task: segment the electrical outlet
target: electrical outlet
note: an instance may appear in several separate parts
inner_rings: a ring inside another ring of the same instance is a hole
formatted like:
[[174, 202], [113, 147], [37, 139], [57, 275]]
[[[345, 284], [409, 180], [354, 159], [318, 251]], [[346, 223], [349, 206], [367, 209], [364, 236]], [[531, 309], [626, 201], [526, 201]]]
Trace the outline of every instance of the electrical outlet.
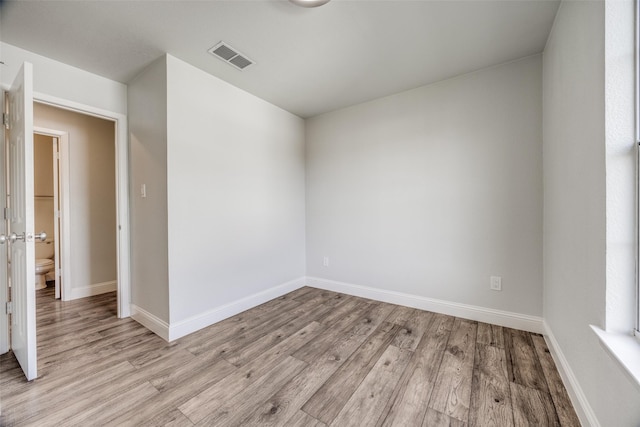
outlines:
[[501, 283], [501, 277], [497, 276], [491, 276], [490, 279], [490, 288], [491, 290], [500, 291], [502, 290]]
[[324, 267], [328, 267], [329, 265], [329, 257], [326, 257], [326, 255], [323, 259], [323, 265]]

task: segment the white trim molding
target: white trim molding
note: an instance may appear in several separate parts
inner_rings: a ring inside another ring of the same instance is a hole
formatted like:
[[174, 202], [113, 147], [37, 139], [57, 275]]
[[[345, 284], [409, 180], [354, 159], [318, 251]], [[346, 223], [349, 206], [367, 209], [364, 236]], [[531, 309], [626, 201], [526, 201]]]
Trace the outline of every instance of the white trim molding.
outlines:
[[545, 340], [570, 398], [581, 424], [585, 426], [600, 427], [600, 424], [583, 391], [578, 381], [562, 351], [558, 342], [555, 338], [548, 324], [544, 321], [543, 323]]
[[166, 322], [147, 311], [133, 304], [130, 305], [131, 318], [133, 319], [165, 340], [169, 342], [169, 324]]
[[98, 295], [105, 293], [117, 291], [118, 290], [117, 281], [115, 280], [113, 281], [103, 282], [86, 286], [74, 288], [73, 287], [69, 289], [69, 297], [64, 299], [66, 301]]
[[536, 333], [542, 333], [544, 329], [541, 317], [499, 310], [442, 300], [435, 299], [393, 291], [346, 283], [314, 277], [307, 277], [305, 282], [308, 286], [375, 300], [419, 309], [463, 318]]
[[170, 324], [161, 319], [149, 312], [131, 303], [131, 317], [138, 322], [165, 340], [170, 342], [209, 326], [247, 310], [305, 286], [305, 278], [301, 277], [291, 281], [278, 285], [257, 293], [248, 296], [181, 321]]
[[614, 333], [605, 331], [595, 325], [589, 325], [593, 332], [597, 335], [601, 345], [605, 350], [621, 367], [623, 371], [635, 386], [640, 390], [640, 342], [632, 333], [626, 334]]
[[247, 310], [293, 291], [304, 286], [305, 282], [305, 278], [301, 277], [291, 281], [275, 286], [224, 305], [192, 317], [170, 324], [167, 334], [168, 339], [158, 333], [161, 336], [169, 341], [175, 340]]

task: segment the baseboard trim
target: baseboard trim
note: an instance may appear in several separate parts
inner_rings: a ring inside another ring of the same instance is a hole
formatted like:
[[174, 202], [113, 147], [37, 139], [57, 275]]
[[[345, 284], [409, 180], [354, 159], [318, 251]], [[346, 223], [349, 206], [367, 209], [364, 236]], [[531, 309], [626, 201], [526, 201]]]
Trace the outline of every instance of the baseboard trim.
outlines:
[[203, 313], [169, 325], [168, 338], [169, 342], [187, 335], [244, 311], [300, 288], [305, 285], [305, 278], [301, 277], [259, 292]]
[[98, 295], [110, 292], [117, 291], [117, 281], [109, 281], [76, 288], [71, 288], [69, 292], [70, 295], [65, 295], [64, 301], [66, 301]]
[[537, 333], [542, 333], [544, 329], [541, 317], [534, 316], [499, 310], [435, 299], [393, 291], [346, 283], [314, 277], [307, 277], [305, 283], [309, 286], [375, 300], [459, 317]]
[[547, 322], [543, 320], [544, 334], [545, 340], [556, 365], [559, 373], [571, 400], [577, 415], [582, 425], [594, 427], [600, 427], [598, 420], [580, 386], [577, 379], [564, 355], [558, 342], [555, 338]]
[[133, 319], [162, 338], [167, 341], [169, 340], [169, 324], [151, 313], [131, 303], [131, 318]]

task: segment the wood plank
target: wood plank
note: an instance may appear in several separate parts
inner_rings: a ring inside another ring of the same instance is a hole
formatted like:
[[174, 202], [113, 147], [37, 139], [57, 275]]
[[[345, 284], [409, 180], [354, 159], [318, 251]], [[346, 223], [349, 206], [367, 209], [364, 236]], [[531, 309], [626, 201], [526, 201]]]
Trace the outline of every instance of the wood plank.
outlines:
[[[120, 413], [128, 410], [158, 394], [157, 390], [147, 382], [144, 382], [139, 385], [131, 389], [118, 394], [110, 398], [97, 400], [89, 407], [85, 407], [81, 412], [74, 412], [67, 408], [63, 408], [54, 414], [54, 418], [47, 417], [38, 421], [38, 425], [65, 425], [69, 426], [82, 425], [106, 425]], [[55, 417], [60, 414], [62, 418], [59, 422]], [[71, 413], [75, 415], [69, 417], [65, 416]]]
[[501, 348], [504, 348], [504, 342], [503, 329], [501, 326], [478, 322], [478, 326], [477, 343], [494, 346]]
[[313, 322], [291, 337], [282, 342], [251, 362], [226, 377], [208, 389], [195, 396], [178, 407], [192, 422], [197, 423], [203, 419], [211, 412], [220, 407], [230, 398], [241, 392], [280, 363], [292, 353], [314, 337], [323, 328], [318, 322]]
[[431, 398], [428, 407], [467, 423], [469, 410], [474, 356], [477, 327], [476, 322], [456, 318], [454, 324], [439, 371]]
[[[180, 354], [176, 354], [175, 357], [162, 357], [140, 368], [134, 367], [133, 372], [126, 371], [112, 374], [104, 381], [95, 381], [87, 382], [88, 388], [81, 385], [72, 388], [65, 393], [61, 390], [54, 389], [52, 394], [42, 397], [47, 400], [39, 406], [43, 408], [65, 408], [66, 412], [81, 413], [107, 400], [113, 399], [144, 383], [148, 383], [148, 379], [154, 375], [172, 371], [184, 363], [193, 360], [193, 356], [185, 350], [180, 350]], [[36, 418], [40, 422], [52, 418], [47, 416]], [[149, 398], [141, 401], [142, 405], [147, 403], [153, 398]], [[120, 364], [134, 366], [128, 361], [124, 361]], [[115, 414], [116, 418], [121, 414]]]
[[414, 313], [414, 309], [406, 306], [394, 305], [394, 309], [387, 320], [391, 323], [394, 323], [402, 327], [404, 327], [411, 318]]
[[549, 391], [540, 362], [537, 356], [530, 333], [523, 331], [508, 328], [504, 328], [505, 349], [507, 360], [507, 365], [509, 376], [509, 380], [523, 386], [540, 390], [548, 393]]
[[367, 307], [368, 303], [360, 299], [356, 298], [349, 299], [338, 308], [327, 315], [321, 322], [324, 325], [333, 327], [336, 323], [342, 320], [344, 316], [355, 311], [363, 309]]
[[513, 411], [511, 401], [505, 353], [503, 349], [489, 345], [477, 343], [475, 353], [469, 424], [480, 426], [490, 425], [503, 426], [513, 426]]
[[[465, 423], [455, 418], [449, 417], [449, 416], [435, 410], [429, 408], [426, 413], [424, 421], [422, 424], [423, 427], [466, 427], [468, 423]], [[495, 426], [498, 427], [498, 425]]]
[[386, 403], [391, 396], [395, 387], [414, 352], [389, 346], [362, 382], [330, 425], [335, 426], [352, 426], [375, 425], [383, 412]]
[[[163, 372], [151, 378], [150, 383], [154, 384], [159, 375], [162, 379], [160, 388], [156, 387], [161, 393], [121, 414], [111, 422], [115, 426], [127, 426], [136, 427], [143, 424], [157, 416], [158, 412], [166, 408], [175, 408], [184, 403], [192, 397], [209, 388], [236, 370], [236, 368], [223, 359], [212, 353], [210, 353], [210, 363], [203, 364], [201, 359], [192, 360], [171, 372]], [[150, 425], [163, 425], [159, 419], [158, 424], [146, 423]], [[166, 413], [167, 417], [171, 418], [171, 413]]]
[[288, 427], [326, 427], [326, 425], [320, 421], [312, 417], [303, 411], [299, 410], [294, 416], [287, 420], [285, 425]]
[[317, 319], [322, 317], [333, 309], [330, 305], [320, 304], [310, 310], [305, 309], [301, 312], [295, 311], [295, 316], [288, 322], [272, 332], [269, 331], [270, 327], [267, 323], [262, 330], [266, 333], [259, 338], [250, 340], [248, 342], [234, 339], [233, 344], [223, 346], [224, 355], [223, 356], [227, 361], [237, 367], [244, 365], [292, 335], [306, 325]]
[[386, 349], [388, 335], [377, 339], [368, 341], [357, 349], [349, 358], [322, 386], [304, 405], [302, 409], [315, 418], [327, 424], [331, 423]]
[[374, 307], [366, 303], [362, 302], [352, 310], [344, 310], [344, 307], [338, 310], [343, 315], [332, 324], [322, 323], [326, 326], [323, 332], [315, 339], [309, 342], [294, 353], [294, 357], [304, 361], [310, 364], [317, 357], [325, 352], [337, 338], [341, 334], [345, 333], [353, 328], [354, 322], [366, 322], [369, 320], [368, 315]]
[[542, 367], [558, 417], [561, 425], [566, 427], [571, 426], [580, 426], [580, 422], [570, 400], [561, 378], [557, 370], [554, 362], [544, 338], [540, 335], [532, 334], [532, 340], [533, 340], [537, 355]]
[[[312, 303], [307, 303], [301, 304], [296, 301], [291, 301], [283, 304], [290, 308], [280, 311], [279, 310], [263, 313], [257, 317], [248, 317], [243, 321], [235, 325], [231, 328], [220, 331], [220, 333], [214, 336], [210, 336], [194, 345], [189, 346], [186, 348], [196, 356], [214, 350], [223, 355], [236, 349], [266, 334], [269, 330], [273, 330], [294, 319], [298, 315], [316, 306]], [[291, 308], [289, 303], [294, 304]], [[295, 312], [291, 312], [292, 308]]]
[[453, 317], [433, 314], [433, 321], [420, 344], [406, 369], [385, 409], [380, 424], [384, 426], [420, 426], [425, 416], [441, 362], [454, 321]]
[[307, 286], [304, 286], [287, 294], [288, 298], [290, 298], [298, 300], [303, 300], [305, 299], [305, 295], [313, 295], [310, 297], [306, 297], [310, 299], [317, 294], [318, 290], [319, 289]]
[[349, 335], [341, 335], [339, 339], [319, 357], [314, 360], [307, 369], [293, 379], [256, 409], [248, 414], [246, 418], [242, 420], [242, 425], [271, 426], [288, 425], [290, 418], [294, 416], [307, 401], [348, 359], [359, 346], [366, 340], [365, 346], [372, 348], [386, 348], [401, 327], [384, 322], [368, 338], [364, 335], [357, 336]]
[[405, 321], [401, 330], [396, 336], [392, 345], [403, 349], [407, 349], [414, 351], [417, 347], [425, 332], [428, 328], [433, 318], [433, 313], [415, 309], [411, 309], [407, 320]]
[[513, 408], [514, 422], [515, 426], [527, 426], [531, 425], [542, 426], [560, 426], [560, 425], [551, 396], [547, 393], [539, 390], [523, 386], [519, 384], [511, 382], [510, 387]]
[[162, 412], [153, 417], [142, 422], [132, 423], [115, 421], [111, 423], [113, 426], [126, 427], [155, 427], [159, 426], [168, 427], [191, 427], [195, 425], [181, 412], [176, 407]]
[[[276, 366], [252, 384], [236, 395], [225, 400], [222, 405], [197, 422], [198, 426], [234, 426], [241, 425], [240, 421], [245, 418], [248, 411], [261, 404], [271, 394], [272, 388], [279, 389], [308, 366], [307, 363], [289, 356], [283, 360]], [[197, 421], [193, 417], [189, 416], [190, 421]]]
[[[124, 374], [132, 374], [136, 369], [125, 360], [111, 366], [104, 366], [104, 368], [89, 375], [68, 377], [46, 383], [37, 383], [23, 391], [16, 393], [10, 393], [3, 397], [2, 405], [8, 408], [12, 408], [11, 412], [12, 425], [28, 420], [36, 420], [50, 417], [52, 413], [60, 408], [60, 400], [68, 399], [76, 393], [80, 396], [88, 394], [107, 386], [114, 378], [118, 378]], [[62, 406], [67, 408], [68, 404]]]

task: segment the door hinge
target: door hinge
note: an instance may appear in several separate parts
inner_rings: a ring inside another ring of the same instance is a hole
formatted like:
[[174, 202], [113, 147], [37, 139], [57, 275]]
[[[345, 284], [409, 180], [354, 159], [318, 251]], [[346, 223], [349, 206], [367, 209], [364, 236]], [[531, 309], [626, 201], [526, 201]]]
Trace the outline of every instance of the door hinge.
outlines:
[[2, 116], [2, 124], [4, 125], [5, 129], [9, 129], [9, 114], [7, 113], [3, 113]]
[[10, 301], [6, 302], [6, 314], [12, 314], [12, 303], [13, 302]]
[[8, 220], [10, 216], [9, 213], [9, 209], [10, 208], [6, 207], [3, 209], [4, 219], [7, 220]]

